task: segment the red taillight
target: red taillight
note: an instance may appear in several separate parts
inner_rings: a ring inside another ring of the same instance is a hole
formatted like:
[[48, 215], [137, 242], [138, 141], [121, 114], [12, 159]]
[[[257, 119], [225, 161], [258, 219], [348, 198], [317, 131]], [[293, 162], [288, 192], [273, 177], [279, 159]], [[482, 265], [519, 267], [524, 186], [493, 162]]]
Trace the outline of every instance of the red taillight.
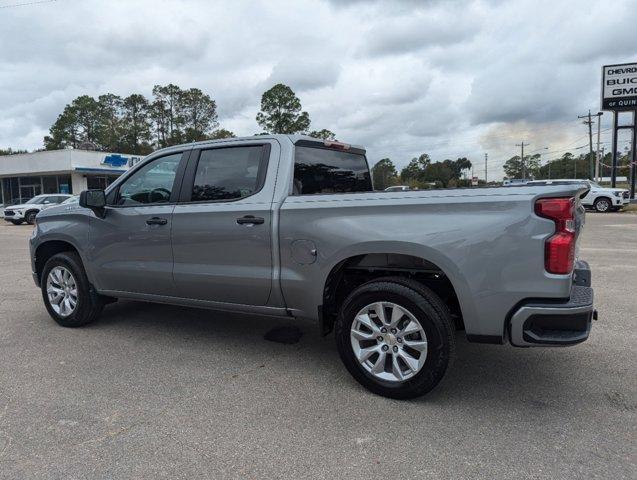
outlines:
[[545, 198], [537, 201], [535, 205], [535, 213], [539, 216], [553, 220], [555, 223], [555, 234], [546, 240], [545, 247], [545, 268], [549, 273], [558, 274], [568, 274], [572, 272], [574, 261], [576, 240], [574, 215], [575, 209], [575, 202], [574, 198]]

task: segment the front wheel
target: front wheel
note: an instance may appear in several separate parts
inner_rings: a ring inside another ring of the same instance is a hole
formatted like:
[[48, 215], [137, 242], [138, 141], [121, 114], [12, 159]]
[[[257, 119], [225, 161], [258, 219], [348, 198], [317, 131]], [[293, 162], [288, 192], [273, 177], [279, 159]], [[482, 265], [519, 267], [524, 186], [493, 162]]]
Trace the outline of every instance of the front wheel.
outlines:
[[25, 216], [25, 221], [30, 225], [34, 225], [35, 223], [36, 216], [38, 212], [36, 211], [30, 211], [32, 212], [27, 212], [27, 214]]
[[611, 208], [612, 205], [610, 200], [604, 197], [600, 197], [602, 198], [599, 198], [595, 201], [594, 206], [595, 210], [600, 213], [604, 213], [608, 212]]
[[447, 307], [435, 293], [419, 283], [408, 279], [388, 277], [372, 281], [362, 285], [352, 292], [341, 307], [336, 324], [336, 338], [339, 354], [347, 369], [357, 381], [374, 393], [391, 398], [406, 399], [421, 396], [433, 389], [443, 377], [455, 352], [454, 327]]
[[43, 270], [41, 280], [41, 287], [43, 299], [48, 312], [53, 319], [60, 325], [66, 327], [77, 327], [85, 325], [95, 320], [100, 314], [104, 304], [103, 299], [91, 289], [79, 256], [73, 252], [62, 252], [51, 257], [46, 263]]

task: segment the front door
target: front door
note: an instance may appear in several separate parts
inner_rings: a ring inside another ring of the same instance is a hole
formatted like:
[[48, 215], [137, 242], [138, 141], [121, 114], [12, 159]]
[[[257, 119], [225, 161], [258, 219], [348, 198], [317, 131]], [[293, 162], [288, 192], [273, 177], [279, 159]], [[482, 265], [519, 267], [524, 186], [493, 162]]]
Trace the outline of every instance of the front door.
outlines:
[[171, 241], [171, 231], [174, 207], [178, 194], [177, 187], [181, 181], [179, 169], [183, 154], [179, 152], [154, 159], [140, 167], [120, 184], [112, 198], [109, 191], [109, 201], [104, 218], [91, 217], [89, 230], [90, 258], [95, 280], [99, 290], [161, 295], [174, 295], [172, 276], [173, 260]]
[[174, 278], [179, 297], [209, 301], [262, 306], [267, 304], [272, 283], [271, 235], [272, 228], [271, 205], [273, 192], [271, 188], [263, 188], [271, 149], [271, 144], [256, 144], [250, 145], [217, 147], [193, 152], [185, 174], [180, 202], [174, 209], [173, 219]]

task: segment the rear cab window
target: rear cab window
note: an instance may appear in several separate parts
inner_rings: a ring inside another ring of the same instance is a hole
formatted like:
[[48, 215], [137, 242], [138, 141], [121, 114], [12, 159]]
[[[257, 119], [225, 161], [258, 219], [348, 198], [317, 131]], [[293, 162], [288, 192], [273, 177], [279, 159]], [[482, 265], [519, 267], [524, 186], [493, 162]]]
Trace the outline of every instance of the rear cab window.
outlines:
[[329, 148], [317, 142], [299, 142], [295, 147], [294, 177], [293, 184], [293, 195], [329, 194], [340, 193], [371, 192], [373, 188], [369, 168], [363, 151], [355, 150]]

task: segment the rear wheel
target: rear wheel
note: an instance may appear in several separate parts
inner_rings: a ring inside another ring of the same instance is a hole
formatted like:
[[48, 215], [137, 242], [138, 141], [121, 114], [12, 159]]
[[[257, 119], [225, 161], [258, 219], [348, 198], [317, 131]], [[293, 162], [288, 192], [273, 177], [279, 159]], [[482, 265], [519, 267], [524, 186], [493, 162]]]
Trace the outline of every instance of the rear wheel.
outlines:
[[100, 314], [104, 304], [102, 297], [93, 291], [87, 278], [79, 256], [73, 252], [62, 252], [51, 257], [46, 263], [43, 270], [41, 280], [41, 286], [44, 303], [51, 317], [60, 325], [66, 327], [77, 327], [85, 325], [95, 320]]
[[612, 204], [610, 200], [608, 198], [604, 197], [600, 197], [595, 201], [594, 206], [595, 210], [600, 213], [605, 213], [609, 211], [610, 211]]
[[352, 292], [341, 307], [336, 324], [336, 337], [339, 354], [346, 367], [356, 380], [372, 392], [391, 398], [404, 399], [421, 396], [433, 389], [443, 377], [455, 352], [454, 327], [447, 308], [435, 293], [417, 282], [402, 278], [386, 277], [364, 284]]

